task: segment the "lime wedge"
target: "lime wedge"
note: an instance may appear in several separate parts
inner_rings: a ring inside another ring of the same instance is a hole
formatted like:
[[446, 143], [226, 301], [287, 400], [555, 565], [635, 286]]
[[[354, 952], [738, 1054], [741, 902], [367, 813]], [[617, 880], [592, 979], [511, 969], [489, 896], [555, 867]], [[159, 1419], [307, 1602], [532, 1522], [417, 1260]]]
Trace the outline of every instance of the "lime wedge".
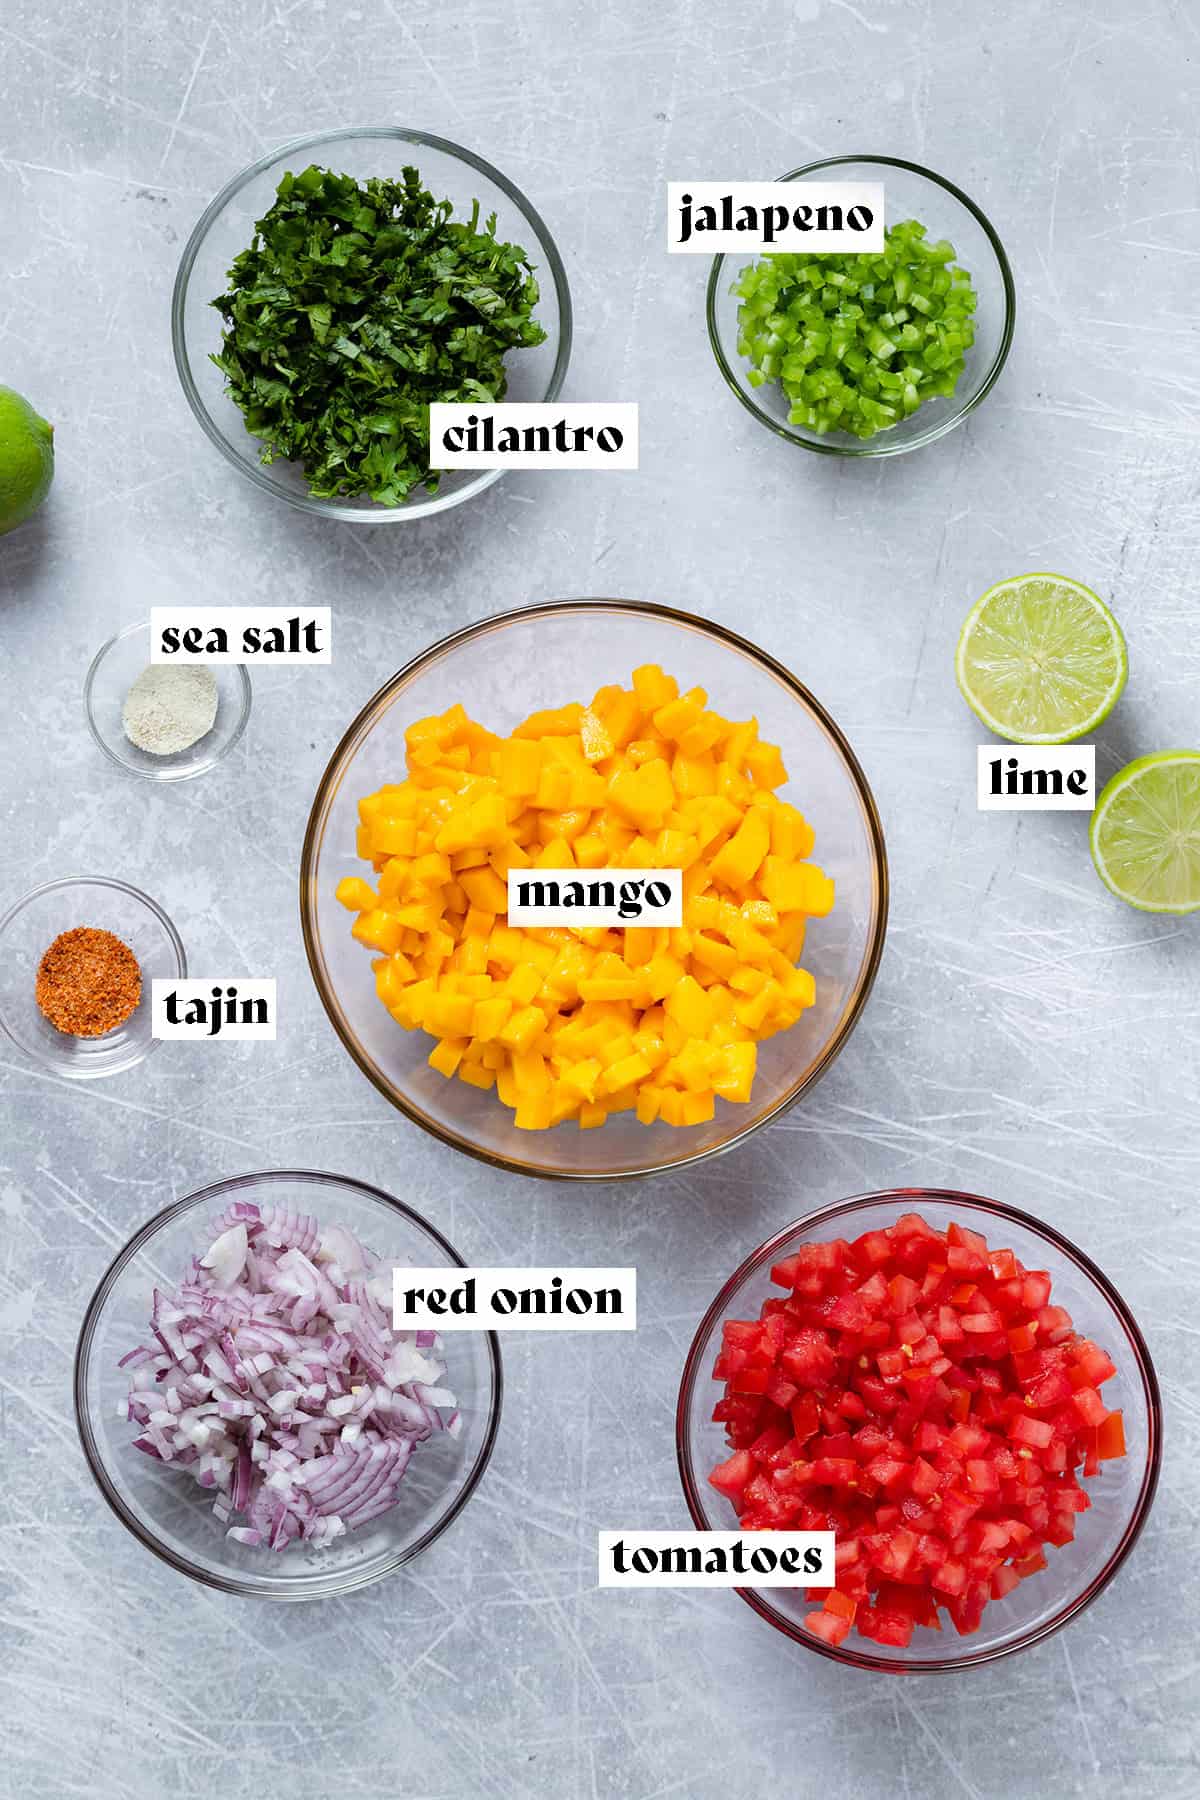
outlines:
[[978, 718], [996, 735], [1018, 743], [1063, 743], [1083, 736], [1103, 723], [1124, 688], [1128, 670], [1125, 642], [1115, 618], [1098, 597], [1082, 584], [1056, 575], [1039, 573], [1018, 577], [996, 584], [974, 605], [962, 628], [956, 654], [956, 675], [961, 694]]
[[1170, 750], [1137, 758], [1113, 776], [1101, 792], [1091, 821], [1090, 846], [1097, 873], [1112, 892], [1127, 903], [1144, 911], [1183, 914], [1200, 909], [1200, 750]]

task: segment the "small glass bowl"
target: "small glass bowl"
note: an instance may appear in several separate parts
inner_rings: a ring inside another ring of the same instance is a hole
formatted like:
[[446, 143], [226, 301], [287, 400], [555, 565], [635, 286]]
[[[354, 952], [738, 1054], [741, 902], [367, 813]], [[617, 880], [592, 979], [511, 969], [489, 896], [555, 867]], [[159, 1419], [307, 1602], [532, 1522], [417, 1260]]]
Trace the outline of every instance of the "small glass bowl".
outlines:
[[813, 162], [777, 178], [785, 182], [820, 177], [830, 180], [883, 182], [885, 198], [885, 222], [889, 224], [911, 217], [926, 225], [931, 239], [946, 238], [955, 246], [957, 264], [969, 271], [976, 292], [975, 335], [953, 396], [928, 399], [908, 418], [864, 441], [843, 430], [821, 434], [788, 420], [790, 404], [777, 382], [767, 381], [755, 389], [748, 381], [749, 361], [738, 351], [738, 298], [730, 291], [741, 270], [756, 258], [753, 252], [714, 258], [707, 289], [707, 318], [710, 343], [726, 384], [754, 417], [781, 438], [819, 454], [864, 458], [896, 455], [935, 441], [957, 426], [989, 393], [1006, 361], [1015, 325], [1016, 300], [1012, 273], [1001, 242], [987, 218], [964, 193], [943, 177], [906, 160], [877, 156], [840, 156]]
[[[117, 1074], [139, 1063], [160, 1041], [151, 1036], [151, 983], [154, 978], [181, 979], [188, 973], [184, 948], [174, 924], [154, 900], [131, 885], [112, 878], [72, 876], [47, 883], [26, 894], [0, 920], [0, 1025], [20, 1050], [56, 1074], [79, 1080]], [[57, 936], [78, 926], [109, 930], [129, 947], [139, 963], [143, 985], [137, 1008], [121, 1026], [99, 1038], [75, 1037], [58, 1031], [40, 1011], [36, 999], [36, 977], [42, 956]]]
[[262, 441], [248, 432], [243, 415], [226, 393], [224, 376], [209, 358], [221, 348], [222, 319], [210, 303], [228, 290], [228, 273], [236, 256], [253, 242], [256, 222], [271, 208], [283, 173], [300, 171], [313, 162], [363, 181], [372, 177], [398, 178], [405, 165], [415, 163], [429, 192], [453, 202], [455, 219], [467, 218], [476, 199], [483, 219], [495, 212], [498, 238], [524, 247], [541, 291], [534, 315], [547, 334], [543, 344], [513, 352], [506, 360], [509, 402], [550, 402], [560, 393], [570, 356], [573, 314], [565, 269], [548, 227], [513, 182], [478, 155], [444, 138], [400, 127], [349, 127], [293, 138], [237, 175], [211, 201], [188, 240], [178, 270], [172, 299], [172, 340], [177, 371], [190, 407], [209, 439], [238, 470], [260, 488], [308, 512], [344, 522], [377, 524], [409, 521], [452, 509], [498, 481], [502, 470], [443, 471], [435, 495], [419, 489], [401, 506], [385, 506], [366, 498], [327, 499], [314, 496], [298, 462], [260, 462]]
[[[483, 620], [430, 647], [386, 683], [351, 724], [323, 774], [313, 803], [301, 859], [301, 920], [310, 967], [325, 1009], [351, 1056], [388, 1101], [441, 1140], [482, 1160], [521, 1174], [586, 1181], [644, 1175], [689, 1164], [730, 1148], [792, 1104], [830, 1066], [861, 1015], [882, 953], [887, 917], [887, 873], [882, 828], [866, 778], [845, 736], [805, 686], [768, 654], [717, 624], [659, 605], [619, 600], [567, 600], [534, 606]], [[398, 1025], [377, 998], [371, 954], [351, 936], [352, 918], [334, 897], [343, 876], [371, 872], [356, 856], [357, 802], [384, 784], [404, 779], [406, 726], [461, 701], [489, 728], [507, 733], [533, 710], [588, 696], [602, 683], [627, 682], [635, 665], [656, 661], [688, 687], [705, 686], [716, 709], [731, 718], [758, 718], [763, 738], [780, 745], [792, 778], [780, 793], [801, 808], [816, 832], [815, 859], [837, 882], [837, 901], [830, 917], [812, 921], [803, 961], [816, 977], [817, 1002], [796, 1025], [761, 1044], [752, 1100], [744, 1106], [718, 1100], [715, 1119], [696, 1126], [642, 1125], [631, 1112], [613, 1115], [601, 1129], [582, 1131], [573, 1120], [541, 1133], [518, 1130], [497, 1095], [442, 1076], [427, 1065], [433, 1039]]]
[[495, 1333], [456, 1333], [446, 1341], [447, 1377], [463, 1417], [460, 1435], [439, 1434], [416, 1448], [396, 1507], [324, 1548], [297, 1546], [278, 1553], [230, 1540], [212, 1511], [213, 1492], [131, 1447], [138, 1430], [124, 1419], [129, 1376], [118, 1366], [121, 1356], [147, 1337], [152, 1288], [181, 1281], [211, 1222], [235, 1199], [281, 1206], [317, 1217], [322, 1225], [342, 1223], [383, 1259], [429, 1267], [463, 1267], [463, 1258], [434, 1227], [397, 1199], [358, 1180], [316, 1171], [268, 1171], [222, 1180], [174, 1203], [143, 1225], [105, 1272], [86, 1311], [76, 1349], [74, 1383], [76, 1421], [86, 1459], [105, 1501], [144, 1546], [181, 1573], [220, 1591], [276, 1601], [297, 1601], [350, 1593], [394, 1572], [434, 1542], [462, 1511], [488, 1464], [498, 1428], [503, 1388], [499, 1346]]
[[102, 645], [89, 666], [83, 689], [85, 715], [93, 738], [110, 760], [135, 774], [157, 781], [179, 781], [199, 775], [214, 767], [240, 740], [248, 722], [251, 706], [251, 681], [244, 665], [206, 665], [218, 689], [218, 709], [212, 728], [185, 751], [157, 756], [141, 749], [126, 736], [123, 723], [124, 701], [134, 681], [150, 664], [150, 621], [143, 621], [124, 628]]
[[1066, 1307], [1078, 1331], [1108, 1351], [1118, 1370], [1102, 1390], [1109, 1407], [1123, 1409], [1127, 1446], [1126, 1457], [1101, 1464], [1099, 1474], [1085, 1483], [1092, 1508], [1077, 1517], [1077, 1537], [1065, 1546], [1047, 1548], [1048, 1566], [987, 1607], [978, 1633], [959, 1638], [948, 1620], [940, 1632], [918, 1625], [908, 1647], [888, 1647], [852, 1635], [840, 1646], [832, 1647], [803, 1629], [802, 1619], [814, 1606], [804, 1600], [803, 1589], [736, 1590], [765, 1620], [803, 1647], [850, 1667], [894, 1673], [941, 1673], [972, 1667], [1030, 1647], [1066, 1624], [1105, 1588], [1130, 1553], [1148, 1516], [1158, 1480], [1162, 1438], [1161, 1402], [1153, 1365], [1138, 1326], [1115, 1288], [1089, 1258], [1056, 1230], [1022, 1211], [979, 1196], [938, 1189], [899, 1189], [849, 1198], [789, 1225], [749, 1255], [713, 1300], [695, 1335], [684, 1368], [676, 1414], [677, 1457], [689, 1513], [699, 1529], [733, 1529], [737, 1522], [733, 1508], [708, 1484], [708, 1473], [730, 1454], [723, 1427], [710, 1418], [723, 1387], [711, 1378], [725, 1318], [757, 1318], [764, 1300], [782, 1294], [770, 1281], [770, 1267], [808, 1242], [847, 1238], [890, 1225], [903, 1212], [916, 1211], [941, 1230], [954, 1220], [984, 1235], [993, 1248], [1010, 1248], [1027, 1267], [1049, 1270], [1053, 1280], [1052, 1302]]

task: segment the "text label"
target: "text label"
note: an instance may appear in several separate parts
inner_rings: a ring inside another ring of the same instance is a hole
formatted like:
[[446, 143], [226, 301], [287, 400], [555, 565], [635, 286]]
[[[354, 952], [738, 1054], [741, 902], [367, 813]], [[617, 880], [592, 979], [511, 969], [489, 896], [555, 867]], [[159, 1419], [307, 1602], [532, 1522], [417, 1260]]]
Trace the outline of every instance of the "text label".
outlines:
[[276, 980], [272, 978], [153, 978], [152, 985], [151, 1036], [159, 1039], [205, 1041], [276, 1040]]
[[668, 183], [667, 246], [670, 253], [713, 255], [718, 252], [743, 252], [757, 250], [815, 253], [845, 252], [880, 253], [884, 247], [884, 190], [879, 182], [774, 182], [673, 181]]
[[1096, 796], [1094, 744], [998, 746], [994, 743], [977, 747], [977, 801], [979, 810], [1053, 810], [1094, 811]]
[[396, 1266], [393, 1270], [393, 1322], [396, 1330], [431, 1329], [440, 1333], [471, 1330], [569, 1331], [636, 1331], [636, 1268], [414, 1267]]
[[508, 896], [507, 921], [512, 926], [592, 929], [637, 926], [681, 927], [683, 923], [682, 869], [569, 869], [509, 868], [507, 875]]
[[430, 406], [430, 467], [437, 469], [484, 469], [509, 467], [594, 470], [636, 470], [638, 466], [638, 408], [636, 403], [500, 403], [435, 403]]
[[674, 1587], [703, 1588], [761, 1587], [831, 1587], [835, 1580], [835, 1533], [828, 1531], [642, 1531], [628, 1530], [598, 1532], [598, 1585], [602, 1588]]
[[154, 607], [150, 616], [150, 659], [152, 664], [206, 663], [214, 666], [264, 661], [272, 666], [331, 663], [331, 608], [233, 607]]

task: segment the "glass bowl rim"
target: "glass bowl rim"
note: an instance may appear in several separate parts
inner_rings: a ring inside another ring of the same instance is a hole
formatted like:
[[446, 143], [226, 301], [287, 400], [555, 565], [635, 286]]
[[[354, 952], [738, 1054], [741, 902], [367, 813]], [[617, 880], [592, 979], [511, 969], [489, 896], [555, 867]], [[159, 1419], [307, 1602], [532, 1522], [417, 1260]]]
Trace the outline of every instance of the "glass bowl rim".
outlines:
[[1099, 1574], [1042, 1625], [1030, 1628], [1010, 1642], [927, 1661], [888, 1660], [865, 1651], [829, 1645], [783, 1617], [755, 1589], [739, 1588], [734, 1591], [761, 1617], [794, 1642], [837, 1663], [886, 1674], [947, 1674], [987, 1664], [1042, 1642], [1085, 1609], [1108, 1585], [1134, 1548], [1149, 1515], [1158, 1485], [1162, 1457], [1163, 1412], [1157, 1376], [1147, 1345], [1133, 1314], [1111, 1281], [1087, 1255], [1054, 1226], [1014, 1206], [965, 1191], [930, 1187], [873, 1190], [835, 1202], [805, 1215], [776, 1232], [750, 1253], [722, 1286], [702, 1316], [685, 1360], [676, 1407], [676, 1456], [687, 1508], [697, 1529], [708, 1529], [691, 1460], [688, 1426], [689, 1401], [701, 1370], [704, 1346], [745, 1280], [775, 1257], [781, 1245], [802, 1232], [811, 1232], [867, 1205], [893, 1205], [910, 1211], [924, 1199], [971, 1208], [1013, 1223], [1043, 1240], [1070, 1262], [1096, 1287], [1115, 1313], [1132, 1347], [1148, 1418], [1148, 1449], [1140, 1486], [1129, 1520]]
[[[305, 831], [299, 873], [301, 928], [309, 968], [322, 1005], [345, 1049], [373, 1086], [406, 1117], [446, 1145], [492, 1167], [524, 1176], [585, 1183], [642, 1179], [690, 1167], [732, 1150], [785, 1112], [826, 1073], [852, 1035], [871, 993], [885, 945], [889, 907], [889, 875], [882, 821], [867, 777], [845, 734], [815, 696], [776, 657], [720, 623], [662, 603], [590, 596], [540, 602], [481, 618], [429, 645], [386, 681], [357, 713], [337, 744], [318, 782]], [[330, 809], [344, 775], [343, 759], [358, 736], [415, 677], [445, 655], [493, 630], [544, 616], [562, 616], [578, 610], [612, 611], [637, 617], [649, 616], [696, 631], [743, 655], [775, 678], [826, 734], [840, 758], [862, 810], [871, 856], [875, 909], [864, 961], [838, 1028], [806, 1075], [762, 1117], [742, 1127], [721, 1143], [650, 1166], [620, 1170], [584, 1170], [531, 1164], [488, 1150], [425, 1115], [377, 1071], [360, 1048], [327, 979], [314, 917], [315, 863]]]
[[818, 454], [856, 458], [877, 458], [899, 455], [936, 441], [961, 423], [988, 395], [1001, 373], [1011, 346], [1016, 320], [1016, 293], [1011, 267], [999, 235], [979, 206], [959, 186], [924, 165], [901, 158], [866, 153], [840, 155], [813, 161], [775, 178], [786, 183], [849, 163], [904, 169], [944, 189], [964, 206], [982, 228], [996, 257], [1004, 294], [1004, 319], [999, 346], [983, 381], [972, 396], [925, 431], [904, 441], [877, 444], [876, 438], [888, 439], [886, 430], [867, 441], [844, 444], [802, 436], [789, 425], [766, 414], [742, 388], [726, 356], [715, 319], [722, 271], [729, 256], [723, 253], [713, 258], [706, 291], [706, 319], [710, 345], [725, 383], [750, 414], [773, 433], [788, 442]]
[[[174, 923], [162, 907], [149, 895], [132, 884], [118, 878], [100, 875], [73, 874], [42, 883], [23, 894], [0, 915], [0, 942], [9, 926], [26, 907], [49, 893], [70, 888], [96, 886], [117, 890], [140, 904], [158, 920], [173, 950], [178, 968], [177, 980], [187, 977], [186, 951]], [[144, 1059], [164, 1041], [149, 1035], [128, 1059], [112, 1066], [67, 1076], [56, 1059], [35, 1053], [17, 1038], [8, 1022], [4, 1009], [0, 1006], [0, 1029], [24, 1056], [68, 1079], [97, 1078], [126, 1072]]]
[[573, 311], [565, 266], [556, 242], [542, 216], [515, 183], [483, 157], [448, 138], [412, 128], [389, 125], [350, 125], [290, 136], [229, 179], [208, 203], [186, 241], [173, 284], [171, 304], [171, 337], [175, 368], [189, 406], [204, 432], [229, 463], [261, 489], [307, 513], [356, 524], [390, 524], [451, 510], [497, 482], [506, 471], [501, 469], [478, 471], [475, 479], [450, 495], [433, 494], [415, 502], [370, 513], [345, 501], [325, 500], [289, 490], [273, 480], [262, 463], [248, 463], [237, 455], [213, 421], [193, 378], [186, 346], [184, 311], [193, 269], [200, 250], [216, 218], [246, 185], [287, 155], [349, 140], [387, 138], [433, 149], [470, 166], [504, 192], [533, 227], [553, 282], [559, 312], [558, 345], [543, 404], [556, 399], [563, 385], [573, 344]]
[[437, 1540], [456, 1520], [475, 1491], [491, 1459], [498, 1432], [504, 1392], [503, 1369], [497, 1333], [485, 1332], [492, 1385], [489, 1413], [482, 1443], [457, 1499], [444, 1516], [412, 1544], [392, 1554], [384, 1567], [368, 1572], [348, 1573], [339, 1581], [315, 1591], [301, 1582], [248, 1583], [232, 1575], [201, 1569], [166, 1545], [127, 1505], [110, 1480], [92, 1426], [87, 1400], [86, 1377], [93, 1341], [103, 1307], [132, 1258], [161, 1230], [189, 1212], [247, 1187], [278, 1183], [331, 1184], [383, 1204], [432, 1238], [457, 1268], [470, 1266], [440, 1230], [410, 1206], [369, 1182], [330, 1171], [268, 1168], [217, 1180], [174, 1201], [144, 1222], [105, 1268], [86, 1308], [75, 1345], [72, 1385], [76, 1428], [88, 1467], [106, 1504], [139, 1542], [163, 1562], [204, 1586], [237, 1595], [288, 1602], [337, 1597], [365, 1588], [397, 1571]]
[[252, 684], [245, 664], [228, 665], [237, 672], [240, 697], [240, 713], [237, 723], [227, 741], [206, 759], [190, 765], [157, 770], [144, 768], [119, 756], [103, 736], [95, 720], [92, 696], [95, 679], [105, 659], [117, 646], [141, 632], [149, 633], [151, 622], [147, 619], [133, 622], [114, 633], [102, 643], [90, 662], [83, 685], [83, 700], [86, 721], [92, 738], [109, 760], [128, 773], [154, 781], [175, 781], [193, 778], [215, 767], [240, 741], [248, 725], [252, 703]]

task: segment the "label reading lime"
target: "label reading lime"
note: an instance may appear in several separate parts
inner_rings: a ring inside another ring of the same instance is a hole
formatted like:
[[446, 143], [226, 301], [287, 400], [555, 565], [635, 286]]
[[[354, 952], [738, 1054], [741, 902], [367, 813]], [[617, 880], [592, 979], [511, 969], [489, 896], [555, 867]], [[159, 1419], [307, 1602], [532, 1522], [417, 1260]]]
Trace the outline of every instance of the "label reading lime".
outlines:
[[977, 802], [979, 810], [1064, 810], [1092, 812], [1096, 802], [1095, 745], [1074, 743], [1066, 746], [1023, 746], [1011, 748], [990, 744], [977, 746]]

